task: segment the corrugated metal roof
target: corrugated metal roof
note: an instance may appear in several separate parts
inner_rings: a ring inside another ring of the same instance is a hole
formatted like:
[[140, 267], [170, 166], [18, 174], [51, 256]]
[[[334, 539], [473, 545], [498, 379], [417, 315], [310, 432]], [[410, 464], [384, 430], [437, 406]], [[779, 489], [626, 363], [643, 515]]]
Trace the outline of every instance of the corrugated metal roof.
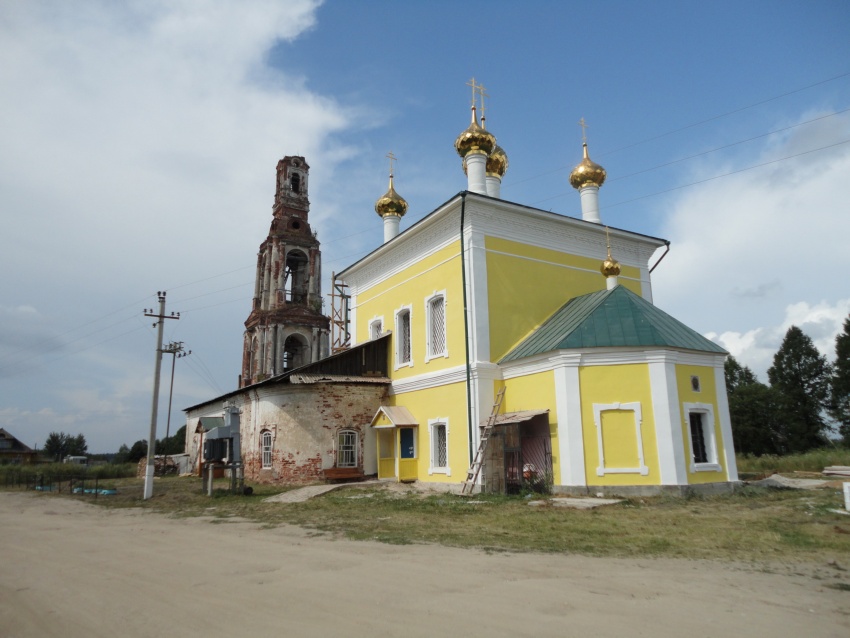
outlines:
[[623, 286], [618, 286], [612, 289], [588, 294], [570, 300], [527, 338], [501, 359], [500, 363], [561, 349], [579, 349], [601, 347], [666, 347], [725, 354], [725, 350]]
[[530, 410], [507, 413], [497, 416], [494, 422], [494, 425], [503, 425], [511, 423], [518, 423], [530, 420], [536, 416], [546, 414], [550, 411], [547, 408], [542, 410]]
[[337, 383], [353, 383], [376, 384], [387, 384], [392, 382], [389, 378], [381, 376], [358, 376], [340, 375], [318, 374], [294, 373], [289, 376], [289, 381], [294, 384], [310, 384], [322, 382]]

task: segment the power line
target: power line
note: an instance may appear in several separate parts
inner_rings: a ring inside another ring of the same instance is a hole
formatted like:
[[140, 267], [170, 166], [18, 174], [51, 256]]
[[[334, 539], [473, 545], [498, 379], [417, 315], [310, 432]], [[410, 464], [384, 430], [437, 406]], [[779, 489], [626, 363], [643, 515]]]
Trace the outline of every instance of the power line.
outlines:
[[[836, 143], [768, 161], [707, 178], [641, 196], [611, 204], [607, 204], [605, 208], [611, 208], [636, 201], [682, 189], [751, 170], [820, 151], [836, 147], [845, 144], [850, 143], [850, 138]], [[546, 201], [570, 194], [570, 192], [566, 192], [553, 196], [535, 203]]]

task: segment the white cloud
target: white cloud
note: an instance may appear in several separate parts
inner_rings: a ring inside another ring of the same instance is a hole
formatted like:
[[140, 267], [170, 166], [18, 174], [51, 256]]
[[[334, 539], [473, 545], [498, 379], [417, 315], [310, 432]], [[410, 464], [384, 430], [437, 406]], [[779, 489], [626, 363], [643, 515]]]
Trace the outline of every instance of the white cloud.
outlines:
[[[0, 208], [4, 216], [4, 247], [0, 254], [0, 271], [14, 274], [4, 279], [4, 308], [0, 309], [0, 373], [5, 374], [0, 402], [8, 407], [0, 419], [14, 433], [43, 441], [50, 430], [83, 431], [97, 450], [109, 450], [147, 435], [155, 342], [142, 310], [156, 289], [209, 279], [211, 275], [233, 271], [233, 276], [169, 293], [169, 310], [181, 310], [174, 302], [231, 287], [225, 306], [221, 295], [188, 305], [218, 307], [192, 312], [167, 327], [166, 338], [183, 339], [213, 366], [212, 374], [228, 391], [234, 387], [239, 365], [241, 324], [250, 308], [254, 256], [269, 224], [276, 161], [285, 154], [301, 153], [310, 159], [312, 205], [319, 210], [336, 206], [331, 184], [336, 166], [357, 151], [333, 138], [370, 121], [365, 113], [308, 90], [305, 78], [266, 65], [270, 49], [298, 38], [315, 26], [318, 1], [306, 0], [233, 2], [195, 0], [114, 2], [102, 0], [68, 3], [36, 1], [0, 4], [0, 58], [14, 63], [0, 65]], [[175, 390], [175, 410], [203, 391], [195, 381]]]
[[[843, 144], [694, 186], [671, 203], [661, 234], [671, 240], [673, 248], [654, 274], [655, 301], [658, 305], [700, 332], [709, 334], [762, 377], [789, 326], [795, 324], [813, 339], [822, 353], [834, 357], [834, 339], [850, 309], [843, 274], [850, 270], [850, 253], [847, 249], [847, 202], [850, 198], [850, 144]], [[793, 134], [772, 137], [764, 146], [758, 159], [738, 160], [726, 158], [722, 164], [702, 165], [693, 177], [703, 178], [850, 140], [850, 116], [845, 114], [793, 129]], [[813, 118], [812, 113], [800, 117], [800, 122]]]

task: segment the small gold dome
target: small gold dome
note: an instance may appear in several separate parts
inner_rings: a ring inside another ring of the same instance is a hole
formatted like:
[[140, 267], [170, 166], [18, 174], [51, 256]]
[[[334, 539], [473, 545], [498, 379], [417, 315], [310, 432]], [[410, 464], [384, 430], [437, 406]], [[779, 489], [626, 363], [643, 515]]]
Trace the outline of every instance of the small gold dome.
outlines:
[[485, 129], [478, 124], [475, 109], [473, 106], [472, 113], [472, 121], [469, 127], [458, 136], [455, 142], [455, 147], [458, 154], [463, 158], [471, 152], [477, 152], [489, 155], [496, 145], [495, 137]]
[[609, 257], [604, 260], [601, 265], [600, 270], [603, 275], [607, 278], [613, 276], [619, 276], [621, 271], [621, 267], [618, 261], [612, 258], [609, 253]]
[[498, 145], [496, 145], [488, 157], [486, 165], [486, 172], [489, 174], [494, 174], [503, 177], [506, 172], [509, 165], [507, 156], [504, 150]]
[[393, 215], [400, 217], [404, 216], [408, 208], [408, 203], [395, 191], [393, 183], [393, 176], [391, 175], [389, 181], [389, 187], [387, 192], [380, 198], [376, 201], [375, 208], [378, 215], [382, 217]]
[[608, 228], [606, 228], [607, 258], [601, 263], [600, 271], [606, 278], [619, 276], [621, 269], [620, 263], [612, 257], [610, 243]]
[[583, 159], [572, 171], [569, 178], [570, 183], [574, 188], [579, 189], [588, 185], [593, 185], [600, 187], [605, 181], [607, 174], [604, 168], [589, 159], [587, 144], [583, 143]]

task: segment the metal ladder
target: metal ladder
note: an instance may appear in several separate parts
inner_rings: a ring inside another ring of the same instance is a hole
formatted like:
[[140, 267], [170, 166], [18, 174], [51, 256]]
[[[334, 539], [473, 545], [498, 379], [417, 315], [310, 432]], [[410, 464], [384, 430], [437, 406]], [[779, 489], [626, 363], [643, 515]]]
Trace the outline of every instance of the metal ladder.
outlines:
[[484, 460], [484, 456], [489, 438], [497, 418], [503, 399], [505, 391], [504, 385], [498, 392], [489, 418], [482, 430], [478, 449], [468, 471], [466, 478], [462, 485], [461, 495], [466, 496], [471, 495], [477, 482], [481, 469]]

